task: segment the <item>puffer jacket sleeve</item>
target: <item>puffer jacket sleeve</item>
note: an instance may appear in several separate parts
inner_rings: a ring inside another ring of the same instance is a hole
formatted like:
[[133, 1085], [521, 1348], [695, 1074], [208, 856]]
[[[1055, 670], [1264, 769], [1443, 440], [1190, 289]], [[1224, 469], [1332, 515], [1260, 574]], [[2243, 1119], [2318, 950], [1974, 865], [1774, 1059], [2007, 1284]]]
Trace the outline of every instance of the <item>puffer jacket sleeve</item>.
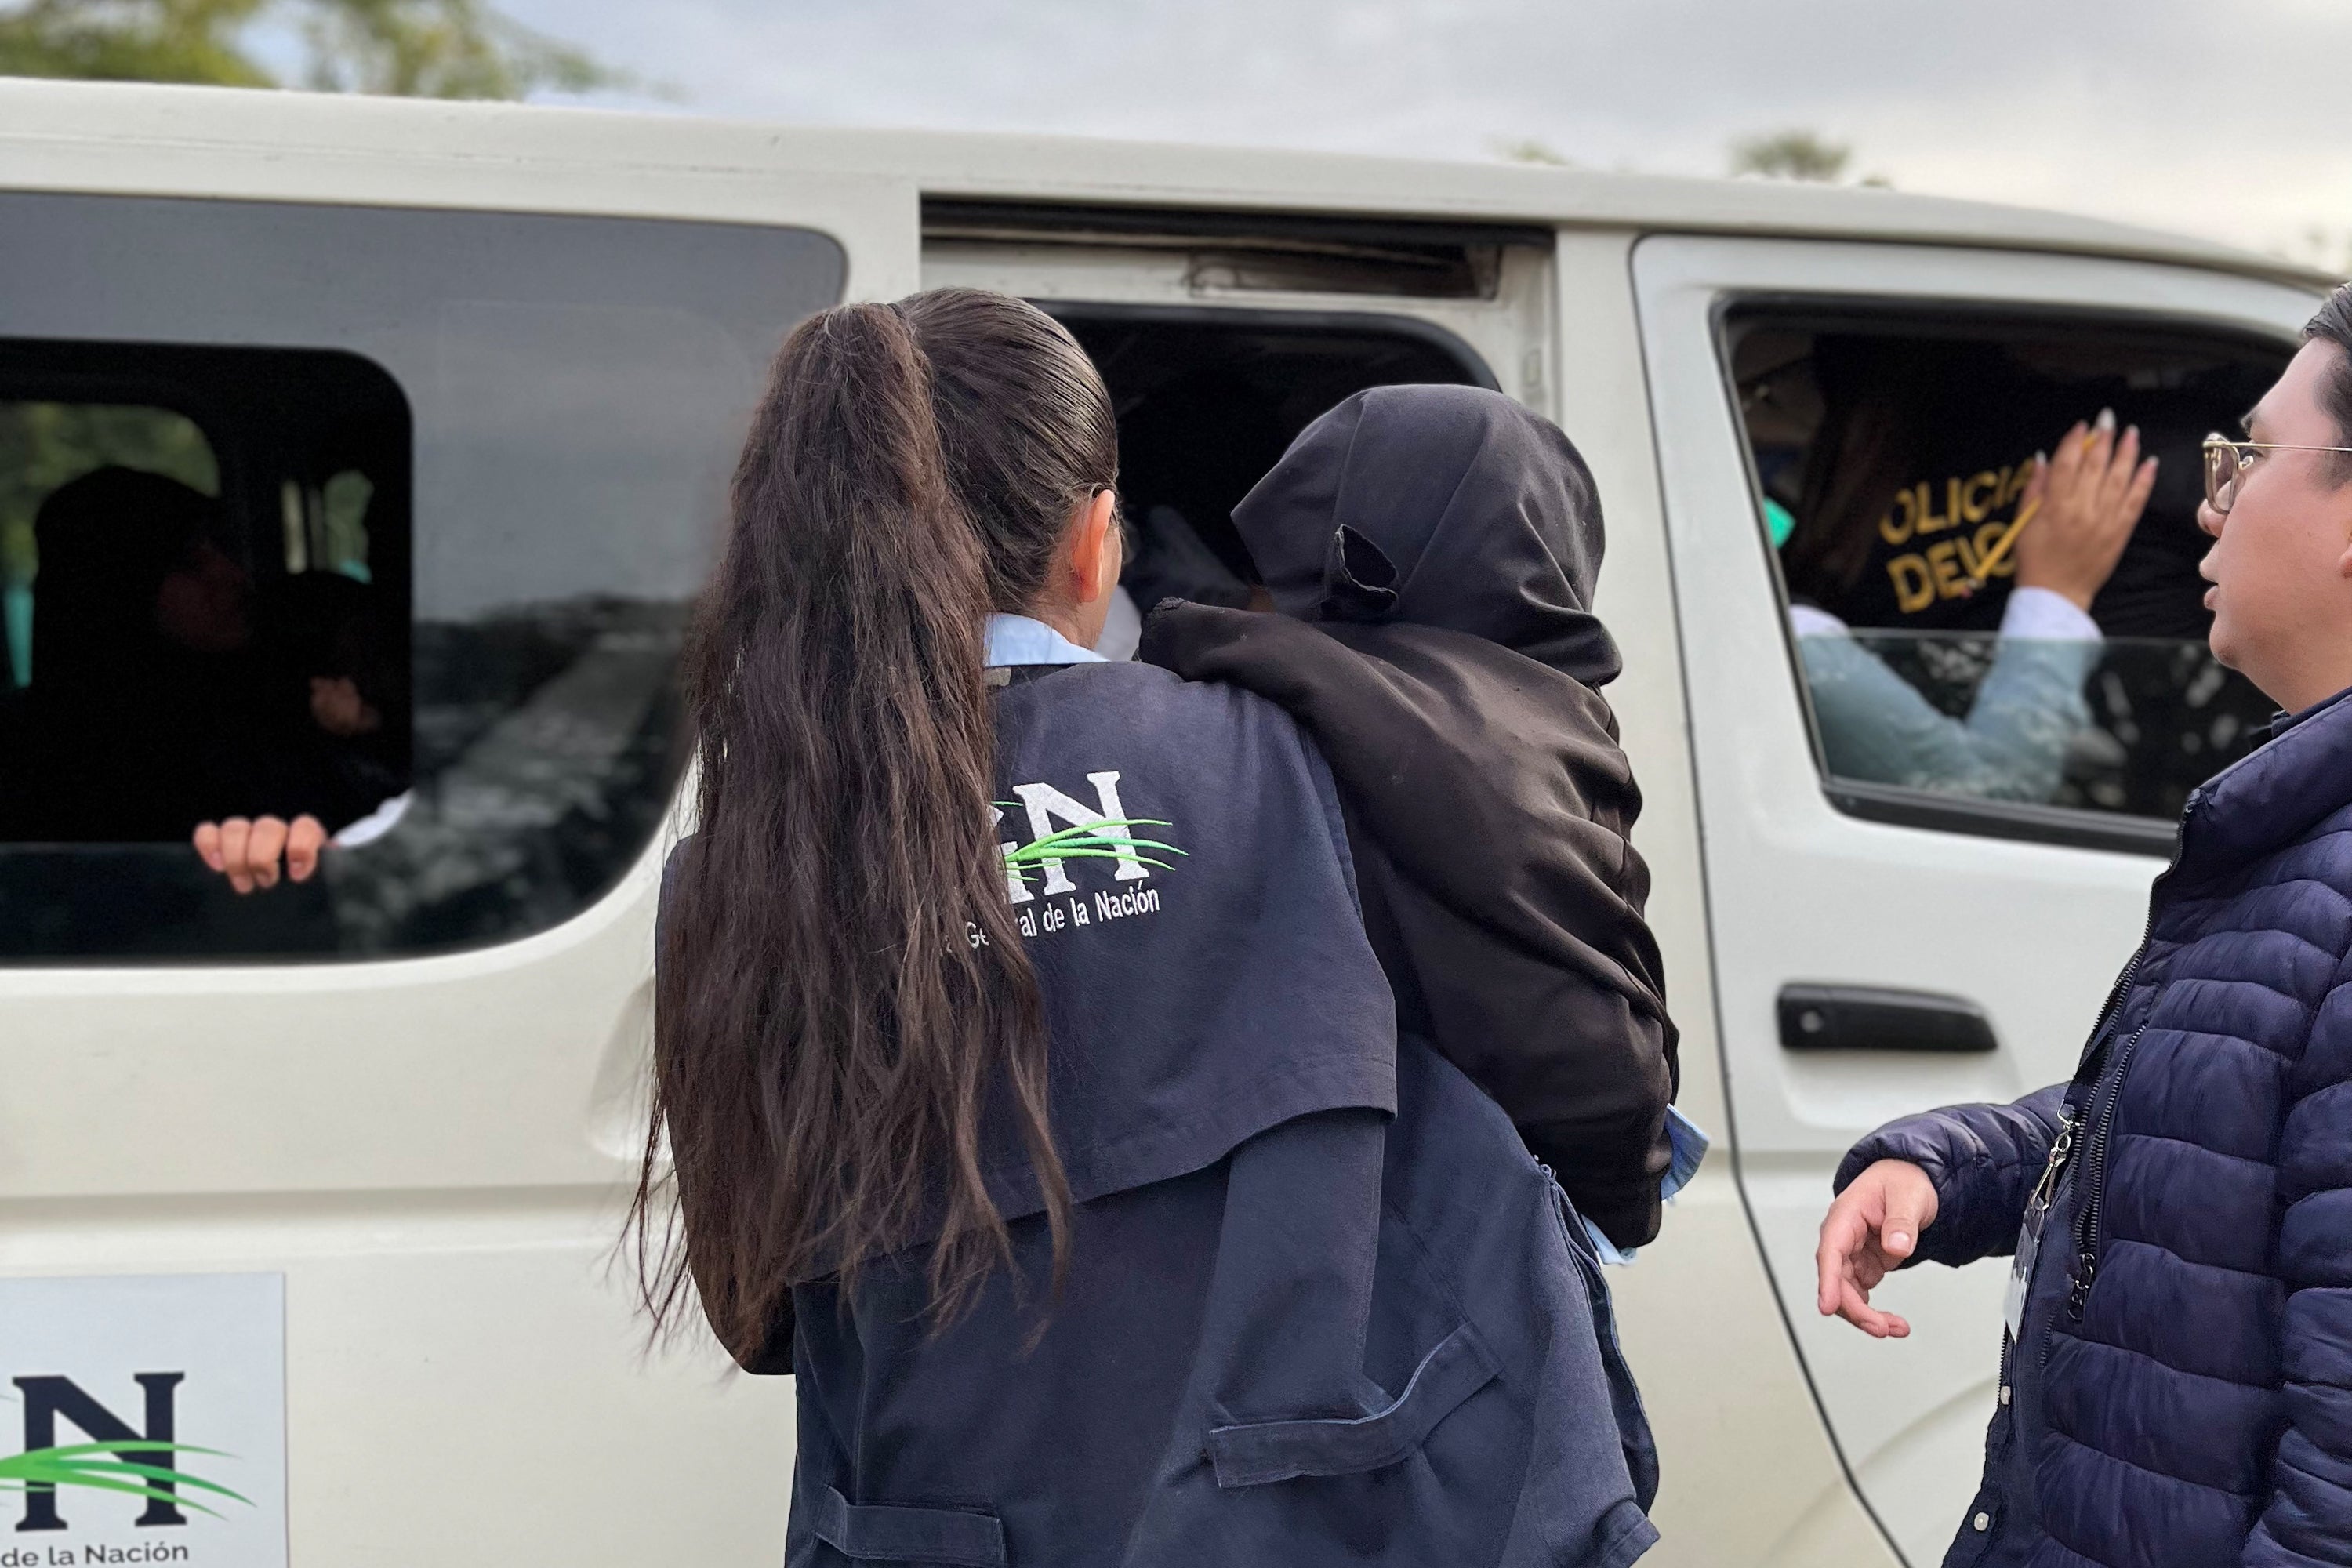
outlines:
[[2333, 986], [2316, 1012], [2305, 1050], [2290, 1080], [2291, 1103], [2281, 1130], [2278, 1204], [2277, 1271], [2286, 1297], [2283, 1317], [2282, 1373], [2287, 1428], [2278, 1443], [2268, 1501], [2243, 1549], [2242, 1563], [2261, 1568], [2305, 1568], [2311, 1564], [2352, 1564], [2352, 958], [2338, 965]]
[[1937, 1195], [1937, 1217], [1923, 1230], [1915, 1259], [1957, 1266], [2012, 1251], [2026, 1204], [2049, 1156], [2067, 1086], [2060, 1083], [2009, 1104], [1969, 1104], [1941, 1109], [1887, 1123], [1858, 1142], [1842, 1161], [1832, 1186], [1841, 1194], [1868, 1165], [1884, 1159], [1906, 1160], [1923, 1168]]

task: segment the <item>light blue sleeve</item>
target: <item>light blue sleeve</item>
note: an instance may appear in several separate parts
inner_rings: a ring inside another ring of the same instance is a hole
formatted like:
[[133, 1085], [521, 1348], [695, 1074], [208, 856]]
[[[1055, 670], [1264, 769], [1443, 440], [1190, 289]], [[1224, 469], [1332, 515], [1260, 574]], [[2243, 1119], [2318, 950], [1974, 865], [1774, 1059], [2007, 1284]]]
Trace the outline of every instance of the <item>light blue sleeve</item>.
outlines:
[[[1667, 1110], [1667, 1128], [1671, 1150], [1669, 1169], [1661, 1181], [1662, 1196], [1669, 1202], [1686, 1185], [1699, 1167], [1711, 1145], [1710, 1136], [1671, 1104]], [[1601, 1263], [1624, 1266], [1634, 1261], [1639, 1249], [1617, 1247], [1589, 1218], [1582, 1223]]]
[[2057, 793], [2068, 742], [2091, 721], [2083, 687], [2102, 649], [2097, 641], [2002, 638], [1965, 722], [1943, 714], [1871, 651], [1849, 636], [1801, 636], [1798, 643], [1830, 771], [1834, 776], [1992, 799], [2045, 802]]

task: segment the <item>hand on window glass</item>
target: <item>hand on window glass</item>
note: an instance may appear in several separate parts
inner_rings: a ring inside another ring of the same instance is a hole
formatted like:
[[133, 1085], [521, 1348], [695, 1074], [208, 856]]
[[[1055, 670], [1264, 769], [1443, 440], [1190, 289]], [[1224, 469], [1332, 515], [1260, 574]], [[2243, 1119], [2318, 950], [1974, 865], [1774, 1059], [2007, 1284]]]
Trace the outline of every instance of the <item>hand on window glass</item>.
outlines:
[[2147, 501], [2158, 467], [2156, 458], [2141, 458], [2138, 428], [2129, 427], [2117, 437], [2113, 415], [2104, 412], [2095, 424], [2076, 423], [2059, 442], [2055, 458], [2039, 461], [2019, 505], [2036, 509], [2016, 537], [2017, 584], [2055, 591], [2085, 611], [2114, 569]]
[[294, 883], [305, 882], [315, 872], [328, 835], [318, 817], [302, 814], [290, 824], [272, 815], [254, 819], [236, 817], [198, 825], [192, 838], [196, 850], [210, 870], [226, 875], [238, 894], [276, 886], [279, 879], [282, 858], [284, 875]]

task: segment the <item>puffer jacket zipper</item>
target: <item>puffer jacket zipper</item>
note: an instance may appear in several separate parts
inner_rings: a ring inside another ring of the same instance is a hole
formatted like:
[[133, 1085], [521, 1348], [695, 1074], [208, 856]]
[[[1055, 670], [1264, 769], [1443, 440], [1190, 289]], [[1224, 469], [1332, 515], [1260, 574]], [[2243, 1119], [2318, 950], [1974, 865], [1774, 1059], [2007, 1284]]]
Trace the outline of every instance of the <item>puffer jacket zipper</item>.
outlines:
[[[2101, 1223], [2112, 1129], [2128, 1070], [2149, 1022], [2145, 1016], [2115, 1053], [2112, 1066], [2100, 1072], [2091, 1100], [2092, 1117], [2084, 1151], [2084, 1199], [2074, 1226], [2075, 1257], [2066, 1310], [2069, 1320], [2079, 1323], [2084, 1317], [2086, 1300], [2099, 1267], [2105, 1238]], [[2172, 860], [2152, 884], [2147, 919], [2141, 942], [2111, 994], [2108, 1011], [2128, 1005], [2131, 990], [2152, 939], [2160, 891], [2179, 866], [2190, 825], [2205, 795], [2201, 786], [2189, 795]], [[2046, 1360], [2050, 1344], [2045, 1335], [2042, 1357]], [[2099, 1088], [2105, 1087], [2104, 1106], [2099, 1098]]]

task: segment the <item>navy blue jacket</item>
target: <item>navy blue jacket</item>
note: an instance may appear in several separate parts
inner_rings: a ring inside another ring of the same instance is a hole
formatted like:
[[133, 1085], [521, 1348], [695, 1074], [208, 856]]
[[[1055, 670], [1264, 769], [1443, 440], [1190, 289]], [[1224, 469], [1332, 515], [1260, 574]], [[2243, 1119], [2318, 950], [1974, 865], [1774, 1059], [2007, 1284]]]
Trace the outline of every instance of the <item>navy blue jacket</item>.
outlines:
[[1360, 927], [1339, 811], [1328, 773], [1280, 710], [1246, 693], [1134, 665], [1080, 665], [1014, 682], [997, 700], [1003, 837], [1017, 851], [1076, 817], [1140, 818], [1158, 866], [1075, 857], [1008, 884], [1045, 994], [1053, 1041], [1053, 1129], [1077, 1197], [1067, 1278], [1056, 1296], [1035, 1184], [1009, 1132], [997, 1137], [990, 1180], [1013, 1231], [1016, 1267], [998, 1271], [969, 1313], [933, 1331], [920, 1245], [871, 1266], [850, 1294], [821, 1278], [793, 1289], [799, 1437], [787, 1557], [792, 1568], [879, 1562], [1018, 1568], [1317, 1568], [1317, 1564], [1619, 1566], [1650, 1545], [1654, 1458], [1581, 1225], [1497, 1108], [1417, 1037], [1397, 1036], [1387, 988]]
[[2156, 882], [2147, 936], [2098, 1027], [2077, 1079], [2007, 1106], [1959, 1106], [1889, 1124], [1855, 1147], [1840, 1169], [1840, 1189], [1874, 1159], [1918, 1163], [1936, 1183], [1940, 1211], [1920, 1238], [1920, 1258], [1956, 1265], [2012, 1251], [2028, 1199], [2072, 1122], [2017, 1342], [2006, 1343], [1982, 1488], [1947, 1560], [1948, 1567], [2288, 1568], [2352, 1562], [2352, 695], [2313, 710], [2190, 796], [2175, 865]]

